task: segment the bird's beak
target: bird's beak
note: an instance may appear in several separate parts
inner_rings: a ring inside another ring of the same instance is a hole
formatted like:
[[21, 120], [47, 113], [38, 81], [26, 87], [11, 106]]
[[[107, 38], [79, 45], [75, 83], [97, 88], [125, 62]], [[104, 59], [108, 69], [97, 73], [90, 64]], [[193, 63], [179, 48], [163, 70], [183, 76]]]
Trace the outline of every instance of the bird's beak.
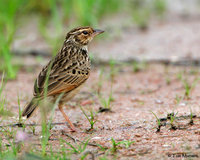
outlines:
[[99, 29], [95, 29], [92, 35], [93, 35], [93, 37], [100, 34], [104, 32], [104, 31]]

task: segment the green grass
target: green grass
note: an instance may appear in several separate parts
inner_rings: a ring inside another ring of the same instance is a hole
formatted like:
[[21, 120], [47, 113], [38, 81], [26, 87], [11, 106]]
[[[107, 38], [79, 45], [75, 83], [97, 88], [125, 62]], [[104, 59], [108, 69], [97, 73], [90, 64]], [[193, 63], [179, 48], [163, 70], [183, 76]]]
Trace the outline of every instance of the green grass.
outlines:
[[193, 80], [194, 81], [190, 83], [187, 79], [183, 79], [182, 81], [185, 91], [184, 96], [188, 99], [189, 99], [192, 91], [195, 87], [200, 79], [198, 78], [197, 78]]
[[134, 73], [135, 73], [145, 70], [147, 67], [147, 63], [145, 61], [141, 62], [134, 61], [132, 64], [132, 69]]
[[11, 60], [12, 60], [11, 45], [14, 39], [14, 36], [16, 29], [17, 24], [16, 26], [17, 15], [23, 3], [23, 0], [22, 1], [16, 0], [11, 0], [3, 1], [5, 0], [0, 0], [0, 30], [1, 34], [0, 39], [0, 53], [1, 61], [0, 59], [1, 65], [0, 71], [1, 70], [5, 71], [7, 79], [15, 79], [17, 74], [17, 68], [14, 67]]
[[[1, 135], [3, 134], [3, 136], [1, 136], [0, 142], [0, 148], [1, 146], [0, 153], [0, 158], [8, 160], [6, 159], [17, 159], [16, 156], [17, 158], [17, 153], [20, 152], [21, 148], [22, 145], [24, 145], [20, 143], [16, 144], [15, 141], [16, 130], [15, 130], [12, 128], [8, 128], [4, 127], [6, 128], [1, 128]], [[3, 138], [8, 142], [6, 144], [2, 142]]]
[[169, 113], [167, 116], [169, 120], [170, 118], [170, 122], [171, 128], [169, 129], [175, 130], [178, 128], [174, 125], [174, 121], [178, 113], [179, 112], [176, 113], [172, 112], [173, 113]]
[[[198, 76], [199, 75], [194, 74], [197, 76], [192, 80], [194, 81], [190, 81], [188, 78], [188, 76], [186, 72], [187, 71], [181, 71], [183, 72], [179, 72], [177, 75], [177, 79], [182, 82], [184, 89], [184, 98], [189, 99], [190, 99], [191, 93], [192, 91], [196, 86], [200, 79]], [[191, 72], [190, 73], [191, 75]]]
[[161, 125], [161, 121], [160, 120], [155, 113], [151, 111], [151, 113], [155, 116], [157, 123], [157, 132], [160, 132]]
[[82, 106], [80, 106], [80, 108], [87, 119], [90, 124], [90, 129], [88, 130], [93, 130], [94, 129], [94, 125], [97, 121], [93, 112], [91, 108], [90, 111], [90, 115], [88, 116]]
[[66, 141], [62, 140], [61, 141], [66, 144], [69, 148], [65, 149], [71, 152], [72, 153], [79, 154], [85, 151], [88, 144], [90, 140], [91, 139], [87, 139], [85, 140], [84, 141], [79, 143], [78, 145], [78, 143], [74, 145], [73, 145], [70, 143]]
[[151, 12], [150, 8], [145, 5], [147, 4], [142, 1], [140, 2], [136, 0], [135, 0], [133, 4], [132, 15], [134, 23], [142, 30], [146, 30], [148, 26], [150, 19], [150, 13], [151, 15], [150, 11]]
[[170, 76], [166, 76], [165, 79], [167, 85], [170, 85], [171, 84], [171, 80]]
[[135, 143], [135, 141], [124, 141], [126, 140], [117, 142], [116, 141], [114, 138], [111, 138], [111, 142], [112, 146], [110, 150], [112, 153], [116, 153], [116, 152], [120, 145], [124, 145], [126, 147], [124, 148], [128, 148], [132, 145], [131, 144]]
[[[51, 117], [48, 123], [47, 124], [44, 120], [46, 117], [41, 120], [43, 120], [42, 122], [41, 143], [41, 150], [37, 151], [32, 151], [31, 147], [29, 147], [29, 149], [27, 153], [23, 154], [21, 153], [24, 153], [22, 149], [21, 151], [22, 146], [23, 148], [24, 142], [16, 142], [15, 137], [16, 137], [16, 133], [22, 129], [11, 127], [1, 127], [0, 130], [0, 136], [1, 134], [0, 143], [0, 160], [1, 158], [10, 160], [17, 159], [20, 157], [24, 157], [21, 159], [35, 159], [33, 158], [40, 159], [48, 159], [52, 160], [60, 158], [59, 159], [63, 156], [57, 153], [58, 152], [54, 153], [51, 152], [52, 156], [49, 155], [49, 146], [50, 146], [49, 142], [49, 138], [51, 134], [50, 132], [53, 116], [55, 109], [55, 105], [56, 107], [58, 103], [62, 96], [62, 94], [61, 94], [56, 101], [53, 107], [53, 111], [52, 112]], [[19, 117], [18, 121], [20, 122], [18, 123], [22, 123], [21, 114], [20, 100], [18, 96]], [[4, 138], [4, 142], [2, 141]], [[22, 127], [25, 128], [25, 126]], [[42, 116], [44, 115], [43, 113]], [[29, 146], [31, 145], [30, 143]]]
[[165, 3], [168, 3], [164, 0], [153, 0], [153, 8], [154, 10], [157, 14], [158, 15], [162, 17], [164, 14], [166, 10], [167, 4]]
[[4, 88], [6, 84], [6, 82], [4, 78], [4, 72], [2, 75], [0, 87], [0, 117], [5, 117], [5, 118], [9, 116], [11, 116], [14, 114], [12, 112], [7, 109], [6, 104], [7, 106], [7, 101], [5, 95], [3, 93]]
[[130, 10], [133, 20], [133, 22], [137, 25], [139, 29], [144, 30], [146, 30], [148, 28], [149, 22], [152, 17], [158, 16], [162, 18], [163, 17], [166, 10], [167, 5], [165, 0], [154, 0], [150, 1], [146, 0], [134, 0], [130, 1], [131, 10]]
[[117, 61], [116, 61], [112, 59], [110, 59], [109, 62], [109, 66], [110, 72], [109, 73], [109, 77], [111, 81], [111, 87], [114, 81], [115, 76], [118, 74], [119, 70], [117, 66]]
[[175, 100], [176, 105], [180, 104], [180, 103], [183, 99], [183, 97], [181, 96], [176, 95]]
[[19, 94], [18, 97], [18, 113], [19, 111], [18, 122], [20, 124], [22, 124], [22, 109], [21, 108]]
[[108, 97], [105, 97], [101, 95], [98, 96], [101, 104], [103, 108], [111, 110], [111, 102], [115, 100], [114, 99], [112, 95], [112, 91], [111, 91]]
[[110, 82], [110, 91], [108, 96], [104, 96], [101, 92], [101, 88], [103, 83], [103, 75], [104, 69], [101, 69], [98, 81], [98, 84], [97, 95], [102, 107], [105, 109], [111, 110], [111, 102], [115, 101], [114, 100], [113, 95], [113, 86], [115, 77], [118, 73], [119, 72], [119, 68], [116, 66], [117, 62], [116, 61], [111, 59], [109, 62], [109, 69], [108, 78]]

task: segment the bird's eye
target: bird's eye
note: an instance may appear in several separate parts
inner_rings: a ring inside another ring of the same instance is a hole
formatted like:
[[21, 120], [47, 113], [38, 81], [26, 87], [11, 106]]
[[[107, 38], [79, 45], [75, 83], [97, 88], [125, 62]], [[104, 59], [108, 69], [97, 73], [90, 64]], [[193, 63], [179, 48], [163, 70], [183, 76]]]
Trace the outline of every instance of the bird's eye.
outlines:
[[86, 31], [81, 32], [85, 35], [87, 35], [89, 33]]

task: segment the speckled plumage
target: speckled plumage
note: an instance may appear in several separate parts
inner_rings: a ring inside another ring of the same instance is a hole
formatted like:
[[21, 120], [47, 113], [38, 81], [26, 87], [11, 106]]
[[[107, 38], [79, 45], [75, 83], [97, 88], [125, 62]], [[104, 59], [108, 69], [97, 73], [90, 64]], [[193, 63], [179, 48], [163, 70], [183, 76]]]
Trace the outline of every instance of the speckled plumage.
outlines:
[[31, 101], [25, 108], [22, 115], [25, 116], [30, 117], [33, 112], [38, 105], [40, 101], [44, 99], [44, 94], [46, 91], [46, 96], [51, 98], [54, 103], [58, 97], [62, 92], [63, 94], [59, 104], [59, 108], [65, 118], [69, 123], [72, 130], [76, 130], [73, 125], [68, 118], [64, 113], [62, 109], [62, 104], [67, 101], [74, 97], [84, 83], [88, 78], [90, 73], [90, 59], [89, 59], [87, 46], [93, 37], [103, 32], [103, 31], [99, 30], [95, 30], [90, 27], [79, 27], [72, 30], [68, 33], [64, 42], [63, 46], [59, 52], [42, 70], [39, 74], [35, 82], [34, 87], [33, 99]]

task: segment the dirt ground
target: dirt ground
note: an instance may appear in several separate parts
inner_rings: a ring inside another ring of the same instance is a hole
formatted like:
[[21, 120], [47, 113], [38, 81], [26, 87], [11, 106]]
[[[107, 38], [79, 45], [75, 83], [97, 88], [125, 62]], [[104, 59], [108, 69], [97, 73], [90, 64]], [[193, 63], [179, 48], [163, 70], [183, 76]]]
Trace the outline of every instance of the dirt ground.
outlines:
[[[200, 111], [199, 102], [200, 98], [199, 71], [199, 67], [172, 66], [168, 66], [160, 64], [148, 64], [141, 70], [137, 72], [133, 72], [133, 66], [128, 64], [114, 66], [114, 72], [111, 72], [110, 66], [103, 66], [93, 67], [91, 75], [81, 92], [72, 100], [67, 105], [65, 111], [77, 128], [77, 132], [69, 132], [68, 126], [64, 124], [58, 124], [53, 126], [49, 143], [53, 145], [55, 152], [59, 146], [59, 138], [62, 138], [71, 144], [78, 143], [85, 140], [86, 138], [90, 138], [89, 143], [84, 153], [92, 153], [86, 159], [94, 156], [96, 160], [105, 157], [109, 159], [177, 159], [183, 158], [190, 159], [199, 159], [200, 155]], [[18, 95], [22, 106], [24, 106], [32, 96], [32, 91], [34, 80], [38, 73], [41, 67], [36, 67], [31, 69], [24, 69], [19, 72], [17, 80], [7, 82], [6, 86], [3, 93], [6, 96], [8, 109], [13, 112], [14, 116], [6, 119], [1, 119], [1, 125], [13, 124], [18, 122]], [[34, 136], [31, 129], [28, 125], [25, 130], [29, 135], [30, 139], [27, 146], [35, 146], [39, 149], [38, 141], [41, 135], [41, 127], [36, 127], [36, 132]], [[97, 112], [103, 106], [99, 97], [95, 92], [99, 91], [103, 98], [108, 99], [111, 89], [111, 83], [113, 100], [110, 105], [111, 112]], [[88, 115], [91, 108], [95, 114], [96, 122], [92, 131], [87, 131], [91, 126], [78, 105], [82, 104], [84, 109]], [[112, 149], [111, 137], [117, 142], [124, 141], [133, 141], [135, 142], [126, 148], [123, 144], [118, 146], [115, 153]], [[65, 122], [60, 112], [56, 108], [53, 123]], [[39, 122], [40, 114], [35, 114], [31, 119], [25, 122], [25, 124]], [[187, 82], [192, 88], [188, 98], [185, 95], [185, 91], [184, 82]], [[162, 125], [159, 133], [157, 131], [158, 124], [154, 114], [160, 119]], [[73, 154], [71, 159], [78, 159], [80, 155]], [[99, 144], [106, 149], [103, 152], [96, 144]], [[193, 115], [193, 124], [191, 123], [191, 112]], [[93, 103], [84, 104], [88, 100]], [[174, 113], [174, 116], [170, 117], [169, 113]], [[176, 119], [172, 122], [173, 117]], [[100, 71], [104, 68], [103, 72]]]

